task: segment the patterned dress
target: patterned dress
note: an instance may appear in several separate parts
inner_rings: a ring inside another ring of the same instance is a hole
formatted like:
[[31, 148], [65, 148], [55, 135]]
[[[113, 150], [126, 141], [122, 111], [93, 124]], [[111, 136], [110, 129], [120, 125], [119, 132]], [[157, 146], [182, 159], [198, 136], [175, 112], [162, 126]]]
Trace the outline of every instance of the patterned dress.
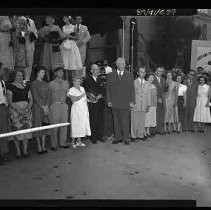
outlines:
[[[11, 70], [15, 69], [14, 68], [14, 61], [13, 48], [9, 46], [9, 44], [11, 40], [11, 35], [9, 31], [12, 27], [11, 21], [10, 20], [8, 16], [0, 16], [0, 63], [1, 61], [3, 65], [2, 66], [3, 68], [7, 68]], [[7, 30], [4, 29], [7, 28]]]
[[172, 123], [176, 122], [177, 115], [176, 114], [176, 109], [174, 105], [175, 105], [176, 99], [176, 85], [177, 83], [173, 81], [171, 81], [169, 85], [168, 91], [166, 92], [165, 97], [165, 122], [168, 123]]
[[[14, 109], [10, 106], [9, 109], [9, 127], [10, 131], [16, 131], [31, 128], [32, 126], [32, 115], [31, 111], [30, 109], [29, 111], [22, 115], [20, 114]], [[28, 98], [29, 86], [24, 87], [23, 89], [21, 88], [19, 88], [12, 84], [8, 84], [7, 86], [7, 90], [11, 91], [13, 95], [12, 99], [13, 103], [15, 103], [16, 106], [22, 109], [27, 107], [28, 105]], [[25, 133], [27, 134], [21, 134], [13, 137], [9, 139], [11, 140], [20, 140], [31, 139], [32, 137], [32, 133]]]
[[16, 31], [12, 33], [12, 39], [14, 46], [14, 55], [15, 69], [25, 69], [27, 66], [27, 53], [25, 44], [21, 43], [20, 42], [19, 40], [21, 32], [27, 28], [27, 22], [22, 19], [15, 17], [12, 20], [12, 24], [14, 28], [15, 26]]
[[60, 37], [62, 37], [62, 32], [58, 25], [53, 25], [53, 26], [51, 29], [49, 26], [45, 26], [38, 31], [38, 35], [44, 40], [44, 44], [43, 49], [41, 53], [41, 58], [40, 63], [41, 65], [46, 67], [48, 71], [49, 70], [51, 71], [53, 70], [59, 66], [62, 66], [63, 64], [62, 58], [61, 55], [61, 51], [55, 52], [53, 50], [53, 44], [49, 42], [46, 38], [49, 34], [49, 33], [53, 31], [57, 31], [58, 32]]

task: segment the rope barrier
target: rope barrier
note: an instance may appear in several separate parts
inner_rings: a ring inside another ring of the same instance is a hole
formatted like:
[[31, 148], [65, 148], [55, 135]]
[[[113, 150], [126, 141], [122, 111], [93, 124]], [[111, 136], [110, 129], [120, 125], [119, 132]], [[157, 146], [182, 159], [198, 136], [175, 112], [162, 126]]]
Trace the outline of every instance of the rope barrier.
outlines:
[[60, 123], [56, 124], [50, 125], [39, 127], [33, 128], [21, 130], [7, 133], [0, 134], [0, 138], [3, 138], [16, 135], [24, 134], [26, 133], [39, 131], [49, 129], [60, 127], [62, 127], [70, 125], [70, 123]]

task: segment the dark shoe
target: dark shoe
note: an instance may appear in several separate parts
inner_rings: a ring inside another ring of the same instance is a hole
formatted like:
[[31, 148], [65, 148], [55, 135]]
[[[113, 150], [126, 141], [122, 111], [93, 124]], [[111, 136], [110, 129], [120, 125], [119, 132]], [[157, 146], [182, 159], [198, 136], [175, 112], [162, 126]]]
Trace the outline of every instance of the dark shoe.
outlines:
[[16, 155], [16, 159], [19, 159], [17, 160], [21, 159], [21, 155]]
[[48, 150], [43, 150], [43, 152], [42, 150], [43, 154], [47, 154], [48, 152]]
[[38, 154], [43, 154], [43, 151], [37, 151]]
[[126, 140], [125, 145], [129, 145], [130, 144], [128, 140], [127, 142]]
[[118, 144], [120, 142], [118, 141], [114, 140], [116, 141], [112, 141], [112, 144]]
[[131, 138], [131, 142], [136, 142], [139, 141], [135, 138]]
[[66, 146], [60, 146], [61, 148], [66, 149], [70, 148], [70, 146], [68, 145], [64, 145]]
[[4, 154], [1, 159], [3, 160], [1, 161], [10, 161], [10, 160], [6, 154]]
[[92, 141], [91, 140], [92, 144], [97, 144], [97, 141]]
[[57, 148], [52, 147], [51, 150], [53, 151], [57, 151]]
[[30, 155], [26, 154], [21, 155], [25, 158], [29, 158], [29, 156]]
[[146, 141], [146, 138], [144, 137], [140, 138], [137, 139], [141, 141]]
[[195, 133], [195, 130], [189, 130], [189, 132], [194, 133]]

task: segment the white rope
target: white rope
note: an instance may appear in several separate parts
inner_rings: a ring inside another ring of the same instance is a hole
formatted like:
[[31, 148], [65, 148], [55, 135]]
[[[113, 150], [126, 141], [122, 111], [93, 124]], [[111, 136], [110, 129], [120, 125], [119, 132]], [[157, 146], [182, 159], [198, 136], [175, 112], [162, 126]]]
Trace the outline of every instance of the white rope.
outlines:
[[58, 127], [62, 127], [70, 125], [70, 123], [61, 123], [57, 124], [50, 125], [39, 127], [33, 128], [22, 130], [12, 132], [1, 134], [0, 133], [0, 138], [4, 138], [6, 137], [18, 135], [27, 133], [32, 132], [39, 131], [43, 130], [50, 129]]

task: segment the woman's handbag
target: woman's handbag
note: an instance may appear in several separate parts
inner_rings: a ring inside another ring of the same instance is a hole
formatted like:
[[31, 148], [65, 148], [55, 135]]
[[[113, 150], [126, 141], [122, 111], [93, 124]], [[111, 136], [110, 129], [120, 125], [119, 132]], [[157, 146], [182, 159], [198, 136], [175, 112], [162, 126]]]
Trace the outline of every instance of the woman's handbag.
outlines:
[[67, 39], [64, 43], [63, 45], [64, 49], [69, 50], [72, 48], [72, 41]]
[[53, 44], [52, 48], [53, 52], [59, 52], [60, 50], [60, 44]]

